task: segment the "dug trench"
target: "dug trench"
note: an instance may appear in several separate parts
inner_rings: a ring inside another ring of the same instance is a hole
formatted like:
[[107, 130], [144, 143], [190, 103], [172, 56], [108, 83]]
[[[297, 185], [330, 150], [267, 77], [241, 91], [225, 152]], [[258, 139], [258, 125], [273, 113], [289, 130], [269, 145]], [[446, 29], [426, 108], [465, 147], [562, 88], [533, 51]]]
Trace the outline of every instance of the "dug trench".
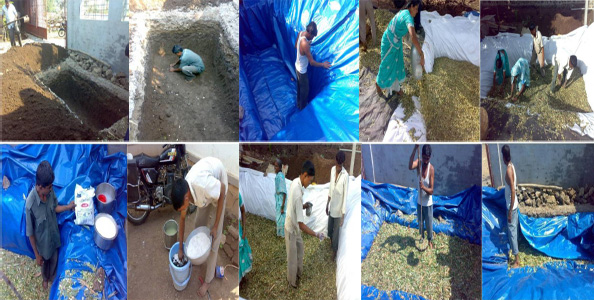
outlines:
[[[112, 74], [108, 66], [97, 60], [82, 53], [50, 44], [29, 44], [22, 47], [16, 47], [1, 56], [2, 107], [1, 114], [2, 140], [118, 140], [123, 138], [126, 132], [128, 99], [127, 84], [123, 74]], [[100, 69], [100, 72], [91, 72], [93, 68]]]
[[[222, 34], [223, 30], [218, 23], [201, 21], [175, 31], [166, 31], [154, 26], [148, 34], [147, 66], [145, 94], [140, 115], [138, 140], [237, 140], [239, 111], [238, 106], [238, 57]], [[179, 44], [185, 49], [189, 49], [201, 56], [206, 69], [191, 82], [186, 81], [183, 74], [169, 72], [169, 65], [178, 60], [171, 50], [174, 44]]]

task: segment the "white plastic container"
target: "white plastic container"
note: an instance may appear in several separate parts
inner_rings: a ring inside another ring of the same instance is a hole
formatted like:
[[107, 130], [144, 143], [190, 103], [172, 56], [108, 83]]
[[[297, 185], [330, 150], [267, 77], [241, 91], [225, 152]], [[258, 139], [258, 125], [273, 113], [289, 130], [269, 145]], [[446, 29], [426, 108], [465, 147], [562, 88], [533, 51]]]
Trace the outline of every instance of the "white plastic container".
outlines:
[[[200, 265], [205, 262], [209, 255], [212, 245], [212, 237], [210, 234], [210, 229], [204, 225], [193, 230], [188, 236], [184, 244], [184, 253], [187, 257], [191, 261], [193, 265]], [[208, 237], [209, 246], [208, 244], [208, 250], [201, 255], [197, 257], [192, 257], [188, 249], [190, 243], [193, 237], [200, 233], [200, 232], [205, 233]]]
[[421, 60], [420, 55], [417, 50], [413, 45], [412, 50], [412, 56], [411, 63], [412, 75], [419, 81], [422, 77], [423, 73], [423, 69], [420, 63]]

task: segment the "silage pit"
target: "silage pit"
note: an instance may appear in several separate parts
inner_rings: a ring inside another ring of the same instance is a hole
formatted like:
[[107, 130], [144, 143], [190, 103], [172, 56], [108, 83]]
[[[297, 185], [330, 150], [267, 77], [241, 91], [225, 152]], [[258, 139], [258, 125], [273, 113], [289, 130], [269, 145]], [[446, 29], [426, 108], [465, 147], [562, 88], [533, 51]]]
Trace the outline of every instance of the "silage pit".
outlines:
[[[107, 81], [101, 84], [97, 83], [96, 78], [87, 77], [79, 71], [74, 70], [67, 64], [62, 64], [58, 67], [36, 74], [36, 78], [52, 91], [81, 122], [97, 132], [110, 127], [120, 120], [128, 115], [128, 99], [124, 98], [106, 86], [112, 84]], [[114, 89], [119, 88], [114, 85]]]
[[[238, 140], [238, 56], [231, 48], [223, 33], [223, 29], [218, 22], [208, 21], [195, 21], [189, 25], [185, 23], [183, 28], [164, 29], [154, 24], [147, 35], [147, 42], [144, 99], [141, 108], [138, 137], [139, 140]], [[178, 57], [171, 52], [175, 43], [198, 54], [204, 62], [205, 70], [190, 82], [186, 82], [184, 74], [178, 72], [169, 72], [169, 65], [177, 61]]]

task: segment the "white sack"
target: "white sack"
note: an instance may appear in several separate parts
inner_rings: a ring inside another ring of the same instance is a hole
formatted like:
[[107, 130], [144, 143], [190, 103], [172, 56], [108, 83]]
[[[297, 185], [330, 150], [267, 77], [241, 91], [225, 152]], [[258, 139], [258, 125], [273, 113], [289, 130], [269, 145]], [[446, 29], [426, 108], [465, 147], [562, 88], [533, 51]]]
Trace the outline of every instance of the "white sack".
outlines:
[[342, 300], [347, 299], [360, 299], [361, 273], [361, 261], [360, 257], [361, 241], [361, 175], [349, 183], [349, 187], [345, 219], [340, 235], [339, 244], [336, 261], [337, 265], [336, 276], [337, 298]]
[[434, 59], [441, 57], [445, 57], [459, 61], [467, 61], [477, 66], [479, 66], [481, 56], [480, 55], [479, 46], [477, 42], [480, 37], [480, 18], [471, 14], [467, 17], [458, 16], [454, 17], [448, 14], [441, 17], [436, 11], [431, 12], [421, 11], [421, 24], [425, 31], [425, 39], [422, 48], [425, 58], [425, 71], [430, 74], [433, 69]]

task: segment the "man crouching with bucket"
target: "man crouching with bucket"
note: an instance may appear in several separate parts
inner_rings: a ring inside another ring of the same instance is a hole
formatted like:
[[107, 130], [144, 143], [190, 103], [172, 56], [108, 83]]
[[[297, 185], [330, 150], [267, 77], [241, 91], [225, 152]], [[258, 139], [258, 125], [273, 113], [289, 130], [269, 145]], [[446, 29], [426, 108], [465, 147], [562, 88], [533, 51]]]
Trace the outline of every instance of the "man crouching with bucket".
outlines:
[[[221, 240], [224, 220], [224, 216], [223, 212], [226, 204], [226, 194], [228, 186], [228, 182], [226, 170], [222, 163], [219, 159], [211, 157], [206, 157], [197, 162], [190, 170], [184, 179], [179, 179], [174, 182], [172, 193], [172, 201], [174, 209], [181, 213], [178, 240], [179, 244], [183, 245], [186, 214], [190, 203], [195, 204], [198, 208], [195, 218], [195, 228], [202, 226], [206, 226], [210, 228], [210, 233], [212, 237], [212, 243], [206, 264], [207, 264], [206, 272], [204, 282], [198, 291], [198, 295], [202, 297], [206, 296], [210, 284], [214, 277], [219, 245]], [[184, 260], [183, 247], [179, 247], [178, 258], [181, 262]]]

